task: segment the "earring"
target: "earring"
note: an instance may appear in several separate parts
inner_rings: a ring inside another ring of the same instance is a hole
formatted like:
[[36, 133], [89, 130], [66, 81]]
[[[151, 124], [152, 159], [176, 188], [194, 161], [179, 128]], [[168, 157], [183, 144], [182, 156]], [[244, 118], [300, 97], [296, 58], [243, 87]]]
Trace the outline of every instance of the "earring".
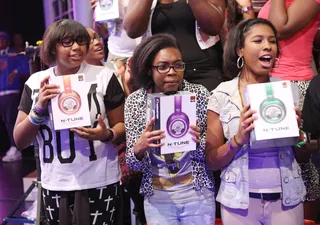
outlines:
[[241, 69], [243, 67], [244, 63], [244, 61], [243, 56], [239, 56], [237, 60], [237, 68]]
[[[274, 62], [273, 69], [274, 69], [279, 67], [280, 65], [280, 60], [277, 58], [274, 59], [277, 60]], [[277, 67], [276, 65], [276, 61], [279, 63], [277, 63]]]

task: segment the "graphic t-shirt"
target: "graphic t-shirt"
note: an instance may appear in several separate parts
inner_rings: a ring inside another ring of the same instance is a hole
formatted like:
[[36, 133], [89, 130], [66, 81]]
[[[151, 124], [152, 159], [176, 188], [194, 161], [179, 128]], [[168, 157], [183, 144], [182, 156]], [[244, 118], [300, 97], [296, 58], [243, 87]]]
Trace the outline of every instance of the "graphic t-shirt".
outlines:
[[[39, 144], [39, 154], [41, 166], [41, 178], [42, 184], [45, 189], [56, 191], [67, 191], [80, 190], [100, 187], [120, 181], [120, 172], [116, 147], [111, 143], [104, 143], [99, 140], [91, 141], [82, 138], [68, 129], [55, 131], [53, 127], [53, 121], [47, 119], [44, 125], [40, 126], [37, 136], [37, 140]], [[92, 85], [87, 95], [88, 97], [92, 127], [97, 124], [97, 115], [101, 114], [102, 118], [105, 118], [105, 122], [109, 127], [105, 111], [114, 109], [124, 103], [124, 93], [116, 77], [108, 68], [82, 64], [81, 67], [77, 73], [90, 74]], [[28, 114], [37, 100], [41, 80], [48, 75], [55, 76], [54, 72], [54, 68], [50, 68], [45, 71], [41, 71], [34, 74], [29, 78], [25, 85], [20, 104], [18, 109]]]

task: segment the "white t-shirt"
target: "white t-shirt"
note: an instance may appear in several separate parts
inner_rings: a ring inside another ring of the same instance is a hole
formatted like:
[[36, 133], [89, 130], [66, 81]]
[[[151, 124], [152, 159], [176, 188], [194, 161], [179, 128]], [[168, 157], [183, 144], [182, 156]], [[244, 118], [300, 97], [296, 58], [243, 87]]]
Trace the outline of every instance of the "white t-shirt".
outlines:
[[114, 20], [107, 21], [109, 34], [108, 41], [108, 46], [109, 52], [113, 54], [114, 55], [122, 57], [131, 57], [136, 47], [141, 41], [141, 36], [140, 38], [132, 39], [129, 37], [124, 29], [123, 24], [123, 20], [126, 13], [127, 8], [129, 1], [127, 0], [119, 0], [119, 18]]
[[[41, 178], [42, 186], [46, 189], [56, 191], [69, 191], [96, 188], [120, 181], [120, 170], [118, 162], [117, 148], [111, 143], [104, 143], [100, 141], [89, 141], [68, 130], [54, 131], [52, 121], [48, 119], [45, 123], [45, 125], [41, 125], [37, 136], [37, 140], [39, 144], [39, 152], [41, 167]], [[124, 103], [124, 94], [117, 79], [108, 68], [82, 64], [81, 67], [77, 73], [89, 74], [92, 79], [93, 85], [88, 94], [88, 98], [91, 103], [90, 113], [92, 124], [97, 123], [96, 115], [99, 114], [104, 118], [106, 109], [113, 109]], [[38, 72], [32, 75], [25, 84], [23, 95], [18, 109], [23, 111], [28, 114], [36, 101], [41, 80], [47, 75], [54, 76], [54, 68], [50, 68], [45, 71]], [[106, 117], [105, 122], [108, 127], [108, 122]]]

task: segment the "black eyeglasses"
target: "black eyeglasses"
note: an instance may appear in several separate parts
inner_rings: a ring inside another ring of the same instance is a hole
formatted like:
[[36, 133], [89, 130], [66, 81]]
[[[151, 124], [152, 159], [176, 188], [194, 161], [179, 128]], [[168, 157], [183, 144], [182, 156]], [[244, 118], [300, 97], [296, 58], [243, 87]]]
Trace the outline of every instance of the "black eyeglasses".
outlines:
[[172, 65], [171, 65], [168, 63], [163, 63], [159, 65], [155, 66], [152, 66], [152, 68], [156, 68], [158, 72], [163, 74], [164, 73], [168, 73], [172, 67], [175, 70], [173, 71], [180, 72], [185, 70], [185, 63], [181, 62], [178, 62], [176, 63]]
[[102, 37], [95, 33], [93, 38], [91, 38], [90, 44], [93, 44], [94, 43], [94, 39], [95, 40], [99, 41], [102, 40]]
[[76, 37], [66, 36], [68, 37], [61, 38], [59, 41], [59, 43], [61, 43], [63, 47], [71, 47], [74, 43], [74, 41], [75, 43], [76, 41], [79, 46], [86, 45], [88, 40], [83, 37]]

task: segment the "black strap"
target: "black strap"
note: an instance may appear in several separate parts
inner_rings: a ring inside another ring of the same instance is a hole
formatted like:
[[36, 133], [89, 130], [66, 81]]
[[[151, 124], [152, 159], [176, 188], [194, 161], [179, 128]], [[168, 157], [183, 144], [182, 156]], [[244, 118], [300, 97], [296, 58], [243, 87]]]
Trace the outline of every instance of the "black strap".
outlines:
[[170, 153], [172, 154], [164, 154], [164, 158], [167, 165], [168, 169], [171, 174], [175, 174], [180, 171], [180, 166], [179, 162], [178, 162], [173, 159], [174, 155], [174, 153]]
[[249, 195], [250, 198], [260, 199], [266, 201], [278, 200], [281, 199], [281, 193], [254, 193], [250, 192]]
[[165, 95], [173, 95], [177, 93], [177, 91], [167, 91], [169, 92], [164, 92]]

